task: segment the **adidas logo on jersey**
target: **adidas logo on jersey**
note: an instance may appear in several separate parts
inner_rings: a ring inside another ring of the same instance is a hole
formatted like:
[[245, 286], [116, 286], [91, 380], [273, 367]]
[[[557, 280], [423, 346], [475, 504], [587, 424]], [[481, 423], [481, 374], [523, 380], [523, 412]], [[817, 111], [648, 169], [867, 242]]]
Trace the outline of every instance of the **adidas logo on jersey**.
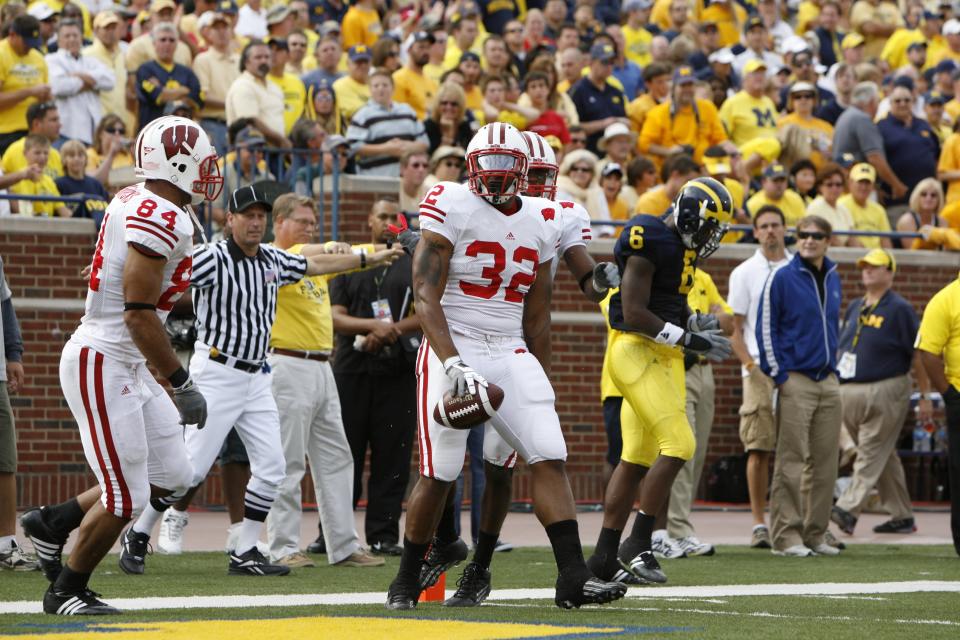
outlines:
[[515, 236], [511, 233], [513, 232], [508, 232], [508, 233], [506, 236], [506, 240], [515, 240]]
[[121, 391], [120, 395], [123, 396], [128, 395], [132, 392], [127, 385], [124, 385]]

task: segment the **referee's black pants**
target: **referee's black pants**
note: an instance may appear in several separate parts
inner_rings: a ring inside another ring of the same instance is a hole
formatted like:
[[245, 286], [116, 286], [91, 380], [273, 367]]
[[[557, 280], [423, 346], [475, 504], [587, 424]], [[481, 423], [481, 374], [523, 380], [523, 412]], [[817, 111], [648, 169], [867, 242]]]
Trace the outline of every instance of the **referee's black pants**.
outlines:
[[413, 437], [415, 433], [417, 416], [416, 403], [416, 378], [412, 371], [406, 375], [382, 376], [363, 374], [335, 374], [341, 402], [342, 416], [346, 436], [354, 458], [354, 508], [362, 494], [362, 479], [368, 446], [370, 451], [370, 471], [367, 487], [367, 508], [365, 522], [365, 536], [368, 546], [380, 542], [395, 544], [399, 542], [399, 519], [409, 477]]
[[951, 529], [955, 550], [960, 556], [960, 392], [951, 386], [944, 395], [947, 422], [948, 442], [948, 462], [951, 509]]

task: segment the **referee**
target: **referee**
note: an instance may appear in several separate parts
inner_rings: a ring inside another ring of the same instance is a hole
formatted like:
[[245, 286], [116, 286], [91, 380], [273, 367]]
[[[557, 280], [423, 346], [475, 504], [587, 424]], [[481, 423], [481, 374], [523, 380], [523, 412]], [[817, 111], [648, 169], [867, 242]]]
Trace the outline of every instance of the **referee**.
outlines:
[[[227, 220], [232, 235], [216, 244], [198, 246], [194, 253], [192, 282], [199, 335], [190, 365], [191, 376], [207, 400], [210, 416], [203, 431], [191, 426], [186, 429], [186, 443], [194, 469], [191, 497], [205, 478], [231, 428], [235, 427], [247, 450], [251, 467], [251, 478], [246, 487], [244, 513], [235, 549], [230, 550], [229, 574], [284, 575], [290, 572], [287, 566], [269, 564], [255, 545], [285, 473], [278, 412], [272, 391], [272, 374], [265, 358], [276, 313], [278, 288], [310, 276], [389, 263], [401, 254], [401, 249], [377, 252], [370, 256], [349, 254], [327, 255], [322, 245], [307, 245], [298, 256], [262, 243], [272, 205], [266, 194], [251, 185], [232, 192]], [[120, 566], [126, 573], [143, 574], [150, 532], [163, 513], [149, 506], [123, 538]]]

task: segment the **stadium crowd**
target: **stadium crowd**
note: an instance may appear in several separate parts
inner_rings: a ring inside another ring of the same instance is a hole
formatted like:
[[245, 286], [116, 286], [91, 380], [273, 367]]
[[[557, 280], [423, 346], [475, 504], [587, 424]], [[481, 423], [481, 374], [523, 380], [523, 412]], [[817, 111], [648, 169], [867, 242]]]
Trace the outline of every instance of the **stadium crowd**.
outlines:
[[[870, 487], [878, 484], [892, 518], [879, 530], [906, 533], [914, 527], [893, 442], [896, 421], [875, 425], [870, 435], [881, 442], [858, 458], [857, 483], [831, 508], [841, 423], [866, 424], [850, 415], [882, 391], [904, 406], [912, 367], [923, 392], [944, 388], [943, 370], [929, 380], [911, 351], [920, 320], [888, 297], [897, 263], [887, 249], [960, 250], [960, 7], [949, 2], [861, 0], [656, 0], [454, 0], [449, 2], [369, 0], [212, 1], [134, 0], [124, 6], [98, 0], [39, 0], [28, 5], [7, 1], [0, 10], [4, 38], [0, 43], [0, 186], [15, 195], [84, 195], [79, 208], [52, 201], [0, 200], [0, 214], [101, 217], [107, 200], [132, 180], [134, 134], [160, 115], [181, 115], [199, 122], [216, 148], [225, 182], [222, 202], [210, 208], [214, 226], [223, 226], [235, 190], [263, 180], [279, 180], [302, 194], [304, 180], [323, 172], [398, 178], [398, 203], [379, 201], [371, 217], [372, 243], [385, 241], [384, 226], [399, 212], [413, 213], [436, 182], [463, 180], [465, 149], [480, 126], [499, 121], [542, 135], [557, 156], [559, 189], [588, 211], [597, 236], [613, 236], [635, 214], [664, 215], [689, 180], [708, 175], [723, 183], [732, 197], [734, 221], [754, 230], [727, 234], [723, 242], [760, 242], [756, 261], [742, 268], [769, 272], [787, 265], [796, 249], [816, 276], [804, 309], [824, 314], [824, 359], [809, 362], [758, 344], [758, 318], [779, 302], [757, 290], [758, 275], [731, 277], [730, 306], [717, 294], [690, 301], [691, 308], [728, 316], [736, 354], [745, 368], [741, 434], [751, 455], [748, 473], [756, 524], [751, 543], [789, 555], [834, 554], [840, 543], [826, 531], [828, 517], [851, 534]], [[360, 393], [374, 381], [413, 371], [402, 312], [369, 330], [369, 292], [352, 290], [349, 279], [333, 286], [332, 319], [338, 351], [336, 384]], [[696, 538], [687, 518], [703, 460], [699, 445], [697, 459], [669, 506], [677, 512], [658, 514], [653, 550], [665, 557], [714, 553]], [[403, 497], [379, 473], [368, 488], [382, 504], [367, 524], [367, 541], [378, 554], [399, 555], [399, 504]], [[862, 377], [870, 350], [856, 361], [883, 300], [897, 316], [896, 367], [884, 360], [880, 372], [890, 385]], [[860, 247], [867, 295], [842, 314], [838, 279], [829, 269], [828, 248]], [[705, 444], [712, 416], [713, 379], [704, 361], [687, 362], [687, 385], [699, 385], [687, 416]], [[373, 419], [344, 404], [343, 419], [366, 426], [346, 435], [356, 467], [336, 481], [357, 497]], [[325, 550], [334, 535], [347, 540], [330, 561], [357, 567], [379, 564], [357, 542], [357, 532], [330, 533], [338, 516], [332, 515], [312, 548]], [[800, 435], [775, 449], [771, 394], [775, 384], [795, 406], [789, 432]], [[293, 533], [270, 548], [272, 558], [293, 567], [310, 565]], [[297, 517], [301, 463], [287, 470], [288, 511]], [[798, 486], [808, 439], [819, 446], [809, 488]], [[181, 536], [186, 515], [172, 508], [164, 520], [167, 538]], [[800, 290], [805, 266], [784, 270], [777, 287]], [[312, 225], [309, 199], [291, 204], [284, 216]], [[392, 283], [388, 309], [403, 306], [406, 279]], [[764, 513], [770, 462], [775, 460], [769, 534]], [[926, 343], [936, 356], [951, 339], [941, 330]], [[405, 476], [408, 466], [381, 458], [391, 477]], [[809, 320], [779, 316], [787, 336]], [[355, 351], [382, 354], [375, 366], [359, 362]], [[322, 335], [322, 345], [295, 349], [332, 351], [333, 335]], [[300, 457], [323, 443], [307, 442], [289, 448]], [[785, 248], [786, 229], [797, 227], [797, 248]], [[410, 456], [413, 423], [397, 449]], [[613, 392], [604, 396], [604, 413], [612, 425], [619, 410], [606, 407]], [[786, 381], [788, 371], [810, 374], [804, 383]], [[403, 392], [414, 385], [412, 374], [396, 385]], [[846, 385], [821, 372], [839, 369]]]

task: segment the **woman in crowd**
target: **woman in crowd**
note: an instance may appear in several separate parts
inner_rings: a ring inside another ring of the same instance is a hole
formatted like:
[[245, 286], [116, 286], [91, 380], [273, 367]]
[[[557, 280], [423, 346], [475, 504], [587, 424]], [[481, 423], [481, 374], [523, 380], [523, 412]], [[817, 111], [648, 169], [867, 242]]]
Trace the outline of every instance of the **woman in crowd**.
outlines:
[[[843, 195], [846, 179], [843, 169], [837, 164], [831, 162], [824, 165], [817, 174], [816, 187], [819, 194], [807, 207], [807, 215], [817, 215], [827, 220], [831, 225], [834, 232], [841, 231], [848, 231], [854, 228], [854, 221], [852, 215], [848, 209], [837, 201]], [[831, 237], [831, 245], [836, 246], [863, 246], [856, 238], [843, 234], [833, 233]]]
[[[603, 190], [598, 186], [594, 184], [594, 178], [597, 173], [598, 158], [589, 151], [581, 149], [568, 152], [560, 166], [560, 174], [557, 181], [558, 191], [558, 199], [569, 199], [583, 206], [593, 220], [610, 220], [610, 214]], [[594, 229], [601, 235], [612, 235], [614, 231], [613, 227]]]
[[88, 155], [86, 173], [98, 176], [109, 190], [113, 190], [109, 180], [110, 170], [133, 166], [133, 157], [130, 151], [131, 140], [123, 120], [118, 115], [111, 113], [104, 116], [96, 128], [94, 134], [93, 146]]
[[813, 163], [808, 159], [801, 159], [794, 163], [790, 168], [791, 181], [794, 189], [804, 200], [805, 204], [809, 205], [817, 195], [817, 177], [816, 168]]
[[[562, 117], [567, 127], [578, 125], [580, 121], [576, 107], [568, 94], [557, 90], [558, 77], [555, 65], [550, 56], [542, 56], [530, 63], [526, 78], [529, 83], [530, 74], [537, 72], [546, 75], [549, 88], [545, 103], [546, 108], [555, 112]], [[524, 92], [519, 101], [520, 106], [534, 106], [530, 95]]]
[[452, 146], [440, 146], [432, 155], [430, 161], [430, 174], [424, 179], [424, 186], [428, 189], [439, 182], [447, 181], [460, 183], [463, 172], [466, 152], [463, 148]]
[[474, 132], [474, 124], [472, 116], [466, 109], [466, 97], [462, 87], [454, 82], [445, 82], [438, 91], [435, 103], [430, 116], [424, 123], [426, 132], [429, 139], [429, 149], [432, 154], [442, 145], [461, 147], [465, 149], [469, 144]]
[[317, 121], [328, 135], [342, 134], [345, 129], [336, 101], [336, 95], [331, 85], [323, 81], [318, 85], [308, 87], [306, 116], [311, 119]]
[[[948, 226], [947, 222], [940, 216], [944, 203], [944, 195], [940, 182], [934, 178], [927, 178], [920, 181], [910, 195], [908, 210], [902, 214], [897, 222], [896, 228], [897, 232], [919, 232], [922, 227], [939, 228]], [[921, 249], [941, 249], [941, 244], [929, 240], [904, 238], [899, 240], [900, 248]]]
[[818, 102], [816, 88], [811, 84], [804, 82], [796, 82], [791, 86], [787, 100], [787, 115], [781, 117], [778, 122], [778, 126], [794, 125], [809, 135], [812, 151], [809, 158], [817, 168], [822, 167], [831, 156], [831, 151], [833, 136], [833, 126], [827, 122], [812, 115]]

